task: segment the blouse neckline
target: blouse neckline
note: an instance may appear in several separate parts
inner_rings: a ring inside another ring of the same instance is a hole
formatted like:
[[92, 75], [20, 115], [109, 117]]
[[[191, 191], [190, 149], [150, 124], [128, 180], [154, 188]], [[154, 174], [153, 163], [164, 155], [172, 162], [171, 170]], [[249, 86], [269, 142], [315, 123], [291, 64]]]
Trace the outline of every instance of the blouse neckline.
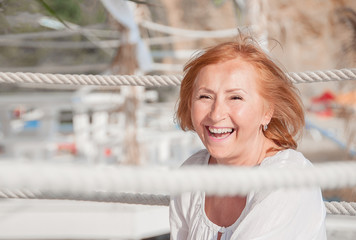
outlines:
[[[200, 210], [203, 220], [207, 226], [211, 228], [215, 231], [220, 232], [223, 234], [226, 232], [234, 231], [238, 225], [239, 225], [242, 220], [243, 216], [246, 211], [249, 197], [250, 194], [247, 195], [245, 208], [243, 210], [240, 215], [232, 225], [226, 227], [220, 226], [211, 221], [207, 216], [205, 210], [205, 192], [201, 192], [200, 197], [201, 197], [200, 201], [201, 200]], [[209, 151], [204, 162], [207, 166], [208, 165], [210, 157], [210, 154]]]
[[201, 203], [200, 209], [202, 217], [206, 225], [211, 228], [215, 231], [219, 232], [224, 233], [227, 231], [234, 231], [240, 223], [246, 211], [248, 202], [247, 202], [249, 198], [249, 193], [247, 196], [246, 204], [244, 209], [243, 210], [240, 215], [232, 225], [226, 227], [220, 226], [211, 221], [207, 216], [205, 210], [205, 192], [201, 192], [200, 196], [202, 205]]
[[[253, 193], [249, 193], [247, 194], [246, 199], [246, 204], [243, 210], [240, 215], [232, 225], [226, 227], [220, 226], [211, 221], [207, 216], [205, 210], [205, 192], [201, 192], [200, 196], [201, 198], [200, 212], [204, 222], [207, 226], [217, 232], [219, 232], [223, 234], [227, 232], [233, 232], [237, 227], [240, 223], [244, 217], [248, 208], [249, 202], [251, 198], [251, 194], [253, 195]], [[264, 158], [260, 165], [261, 166], [265, 164], [273, 159], [282, 152], [288, 150], [286, 149], [284, 150], [278, 151], [278, 152], [271, 156]], [[210, 153], [208, 152], [205, 159], [204, 164], [208, 165], [210, 157]]]

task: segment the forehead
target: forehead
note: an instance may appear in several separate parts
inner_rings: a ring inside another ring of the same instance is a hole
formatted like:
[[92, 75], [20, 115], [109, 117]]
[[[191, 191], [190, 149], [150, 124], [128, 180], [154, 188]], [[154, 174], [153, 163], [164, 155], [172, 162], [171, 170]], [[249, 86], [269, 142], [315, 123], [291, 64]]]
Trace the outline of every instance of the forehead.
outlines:
[[195, 87], [206, 86], [206, 85], [214, 87], [222, 86], [231, 87], [239, 87], [244, 88], [247, 90], [256, 90], [258, 86], [258, 79], [259, 75], [256, 69], [252, 64], [241, 59], [234, 59], [226, 61], [208, 65], [202, 68], [199, 72], [195, 81]]

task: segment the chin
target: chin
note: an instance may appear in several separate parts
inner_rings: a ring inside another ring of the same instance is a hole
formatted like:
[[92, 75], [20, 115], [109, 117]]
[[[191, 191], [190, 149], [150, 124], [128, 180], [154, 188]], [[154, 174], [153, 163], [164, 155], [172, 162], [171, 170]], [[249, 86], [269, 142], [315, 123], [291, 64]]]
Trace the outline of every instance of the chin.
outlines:
[[209, 152], [211, 156], [217, 160], [222, 160], [231, 158], [232, 157], [227, 154], [226, 155], [226, 151], [220, 151], [222, 150], [216, 151], [218, 150], [213, 151], [215, 150], [210, 150], [208, 149]]

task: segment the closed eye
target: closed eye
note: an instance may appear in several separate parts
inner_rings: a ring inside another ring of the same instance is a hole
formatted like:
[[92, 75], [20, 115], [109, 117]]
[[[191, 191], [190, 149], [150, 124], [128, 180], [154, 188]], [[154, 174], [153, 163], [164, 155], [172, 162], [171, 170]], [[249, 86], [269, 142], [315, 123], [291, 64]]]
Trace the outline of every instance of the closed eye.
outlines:
[[199, 95], [199, 99], [210, 99], [212, 98], [208, 95]]
[[231, 100], [243, 100], [243, 98], [239, 96], [235, 96], [231, 97]]

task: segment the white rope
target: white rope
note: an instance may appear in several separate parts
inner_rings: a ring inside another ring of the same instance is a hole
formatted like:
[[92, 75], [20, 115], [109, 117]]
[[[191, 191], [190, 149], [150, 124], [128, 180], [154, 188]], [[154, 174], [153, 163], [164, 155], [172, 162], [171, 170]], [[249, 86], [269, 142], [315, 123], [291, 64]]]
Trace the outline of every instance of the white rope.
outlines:
[[[121, 203], [131, 204], [150, 205], [168, 206], [170, 201], [170, 196], [166, 195], [162, 195], [125, 193], [110, 193], [96, 192], [95, 195], [87, 196], [80, 195], [71, 193], [65, 194], [60, 194], [53, 192], [39, 192], [19, 191], [19, 190], [11, 192], [6, 190], [4, 191], [0, 191], [0, 198], [41, 199], [46, 199], [86, 201], [102, 202]], [[330, 202], [324, 201], [325, 206], [327, 214], [340, 215], [345, 215], [356, 216], [356, 202], [335, 202], [337, 201]]]
[[331, 70], [317, 71], [313, 71], [297, 72], [299, 73], [293, 72], [287, 74], [287, 75], [292, 82], [295, 83], [307, 83], [318, 82], [333, 81], [352, 80], [356, 80], [356, 68], [352, 68], [350, 69]]
[[90, 28], [91, 27], [87, 28], [79, 27], [77, 24], [75, 29], [68, 29], [68, 28], [61, 30], [44, 31], [38, 32], [19, 33], [11, 34], [2, 34], [0, 40], [0, 42], [12, 40], [14, 41], [19, 40], [43, 39], [54, 38], [63, 38], [69, 36], [71, 36], [77, 34], [81, 34], [84, 32], [87, 34], [95, 35], [97, 37], [109, 38], [113, 38], [116, 39], [120, 37], [120, 34], [116, 31]]
[[144, 20], [139, 23], [140, 26], [145, 28], [167, 34], [174, 35], [182, 36], [192, 38], [220, 38], [235, 37], [238, 35], [238, 31], [236, 28], [221, 30], [214, 30], [210, 31], [200, 30], [192, 30], [184, 29], [173, 27], [168, 26]]
[[164, 167], [144, 167], [146, 168], [124, 166], [118, 167], [103, 166], [97, 167], [93, 166], [63, 165], [51, 165], [31, 163], [0, 163], [0, 191], [6, 190], [12, 192], [16, 190], [26, 190], [32, 192], [38, 192], [73, 193], [85, 196], [91, 196], [98, 192], [109, 193], [120, 193], [124, 192], [133, 193], [165, 194], [174, 195], [186, 192], [203, 191], [208, 194], [221, 195], [247, 195], [250, 191], [269, 190], [280, 188], [319, 187], [323, 189], [332, 189], [342, 187], [356, 186], [356, 162], [318, 163], [312, 168], [301, 168], [293, 169], [234, 167], [226, 167], [222, 166], [212, 167], [200, 166], [171, 169]]
[[80, 85], [93, 85], [114, 86], [123, 85], [146, 86], [166, 86], [173, 85], [175, 86], [180, 84], [182, 77], [173, 75], [169, 76], [155, 76], [123, 75], [85, 75], [53, 74], [31, 73], [20, 73], [0, 72], [0, 83], [17, 83], [40, 84], [57, 84]]
[[102, 40], [94, 42], [92, 41], [28, 41], [14, 40], [8, 39], [7, 41], [1, 40], [0, 42], [0, 46], [6, 46], [4, 47], [10, 46], [15, 47], [38, 48], [64, 49], [82, 49], [103, 48], [117, 48], [121, 43], [120, 41], [116, 40]]
[[[167, 86], [172, 85], [176, 86], [180, 84], [183, 76], [177, 75], [147, 75], [143, 76], [135, 75], [72, 75], [32, 73], [25, 73], [19, 72], [15, 73], [7, 72], [0, 72], [0, 83], [17, 83], [40, 84], [57, 84], [80, 85], [93, 85], [114, 86], [123, 85], [146, 86]], [[303, 83], [320, 82], [333, 81], [356, 80], [356, 68], [351, 69], [329, 70], [322, 71], [290, 73], [287, 74], [290, 80], [294, 83]]]
[[[77, 193], [70, 192], [64, 193], [59, 193], [55, 191], [50, 191], [42, 192], [38, 191], [20, 190], [4, 190], [0, 191], [0, 198], [21, 199], [47, 199], [85, 201], [104, 202], [119, 203], [134, 204], [147, 205], [151, 205], [168, 206], [170, 201], [170, 196], [168, 195], [149, 194], [131, 193], [112, 193], [96, 191], [94, 194], [81, 195]], [[325, 206], [327, 214], [340, 215], [345, 215], [356, 216], [356, 202], [338, 202], [334, 201], [330, 202], [324, 201]]]
[[76, 193], [71, 192], [63, 193], [59, 193], [55, 191], [48, 191], [44, 192], [23, 190], [17, 190], [0, 190], [0, 198], [13, 199], [31, 199], [62, 200], [89, 201], [98, 202], [123, 203], [130, 204], [150, 205], [167, 206], [169, 205], [170, 197], [167, 195], [150, 194], [130, 193], [114, 193], [94, 192], [94, 194], [81, 195]]
[[325, 200], [324, 204], [325, 203], [326, 210], [328, 214], [332, 214], [347, 215], [356, 216], [356, 202], [335, 202], [337, 201], [327, 202]]

